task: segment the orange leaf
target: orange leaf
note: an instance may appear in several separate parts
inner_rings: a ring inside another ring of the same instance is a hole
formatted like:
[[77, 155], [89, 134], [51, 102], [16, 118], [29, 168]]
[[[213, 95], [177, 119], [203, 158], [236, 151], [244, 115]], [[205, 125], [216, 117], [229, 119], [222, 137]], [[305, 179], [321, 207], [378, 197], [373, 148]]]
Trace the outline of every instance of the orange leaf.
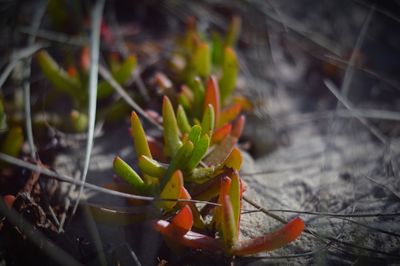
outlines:
[[221, 112], [218, 123], [218, 127], [233, 120], [234, 119], [240, 114], [242, 107], [243, 106], [239, 103], [233, 103], [233, 104], [227, 107], [223, 110]]
[[10, 208], [12, 208], [13, 204], [15, 200], [15, 196], [11, 195], [7, 195], [3, 196], [3, 199], [6, 205]]
[[155, 230], [156, 230], [165, 236], [172, 239], [185, 246], [190, 248], [197, 249], [207, 250], [217, 252], [222, 250], [217, 240], [209, 236], [198, 233], [191, 231], [189, 231], [184, 234], [183, 235], [181, 230], [172, 224], [167, 221], [163, 220], [159, 220], [154, 224]]
[[226, 124], [221, 127], [220, 127], [214, 131], [211, 140], [211, 145], [221, 142], [224, 138], [230, 134], [232, 127], [232, 125], [230, 124]]
[[218, 123], [220, 112], [220, 102], [219, 89], [217, 81], [215, 77], [211, 76], [208, 80], [207, 83], [204, 100], [203, 105], [203, 111], [204, 113], [207, 109], [209, 104], [213, 105], [215, 117], [215, 125], [219, 124]]
[[245, 116], [243, 115], [241, 115], [235, 122], [233, 125], [231, 135], [237, 138], [240, 138], [241, 135], [245, 124]]
[[274, 232], [252, 239], [245, 241], [240, 242], [236, 245], [234, 247], [232, 251], [233, 254], [238, 256], [254, 254], [259, 252], [272, 250], [277, 249], [293, 241], [298, 238], [303, 231], [305, 226], [303, 220], [298, 217], [288, 223], [282, 228]]
[[174, 217], [171, 222], [173, 225], [183, 230], [181, 231], [187, 233], [192, 228], [193, 224], [193, 217], [191, 209], [187, 204], [186, 206], [179, 210], [177, 214]]

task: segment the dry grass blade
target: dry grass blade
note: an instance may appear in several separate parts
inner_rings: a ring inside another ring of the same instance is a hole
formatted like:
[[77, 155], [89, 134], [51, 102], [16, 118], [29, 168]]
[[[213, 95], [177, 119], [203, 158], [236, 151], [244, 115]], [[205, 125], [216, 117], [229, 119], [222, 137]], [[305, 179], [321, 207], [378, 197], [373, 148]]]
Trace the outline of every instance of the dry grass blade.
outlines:
[[[98, 76], [99, 62], [100, 44], [100, 29], [102, 17], [103, 9], [106, 0], [98, 0], [93, 10], [91, 18], [92, 20], [91, 26], [92, 32], [91, 31], [90, 52], [90, 59], [89, 82], [89, 101], [88, 106], [89, 112], [88, 131], [88, 135], [86, 147], [86, 153], [85, 157], [84, 166], [81, 178], [82, 182], [85, 183], [89, 167], [91, 155], [93, 144], [95, 123], [96, 111], [97, 94]], [[79, 199], [81, 195], [83, 190], [83, 186], [81, 186], [79, 190], [78, 198], [73, 208], [72, 215], [75, 213], [79, 203]]]

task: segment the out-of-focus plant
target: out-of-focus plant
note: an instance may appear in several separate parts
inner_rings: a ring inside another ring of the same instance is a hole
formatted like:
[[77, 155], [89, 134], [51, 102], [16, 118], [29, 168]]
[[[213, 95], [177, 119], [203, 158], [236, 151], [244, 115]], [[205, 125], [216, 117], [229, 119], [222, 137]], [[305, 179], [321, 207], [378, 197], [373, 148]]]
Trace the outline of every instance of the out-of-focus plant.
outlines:
[[[88, 119], [86, 114], [88, 93], [87, 94], [88, 77], [88, 73], [90, 61], [88, 48], [84, 47], [81, 52], [79, 65], [71, 65], [66, 69], [60, 66], [48, 52], [44, 50], [41, 51], [35, 56], [44, 75], [55, 89], [70, 96], [74, 105], [74, 110], [71, 110], [70, 119], [73, 129], [77, 132], [81, 132], [86, 129]], [[136, 56], [131, 55], [121, 62], [116, 55], [111, 55], [109, 61], [111, 72], [113, 77], [118, 83], [122, 85], [130, 79], [137, 64]], [[97, 100], [103, 100], [111, 96], [113, 90], [106, 80], [99, 81], [97, 96]], [[108, 108], [110, 112], [117, 109], [112, 107], [112, 105]]]

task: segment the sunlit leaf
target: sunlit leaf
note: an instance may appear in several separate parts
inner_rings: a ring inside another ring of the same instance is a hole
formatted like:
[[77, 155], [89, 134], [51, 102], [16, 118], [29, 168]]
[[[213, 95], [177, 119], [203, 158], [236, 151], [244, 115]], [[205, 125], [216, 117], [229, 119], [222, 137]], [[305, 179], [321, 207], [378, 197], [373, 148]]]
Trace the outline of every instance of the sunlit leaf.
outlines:
[[208, 77], [211, 71], [211, 52], [209, 46], [206, 42], [200, 42], [196, 48], [196, 50], [193, 59], [192, 58], [197, 74], [202, 77]]
[[182, 245], [190, 248], [195, 249], [207, 250], [215, 252], [222, 251], [222, 249], [218, 241], [211, 237], [198, 233], [191, 231], [186, 232], [185, 234], [181, 234], [182, 230], [181, 230], [175, 226], [164, 220], [158, 220], [154, 225], [155, 229], [162, 234], [174, 240]]
[[213, 132], [213, 131], [215, 124], [215, 116], [213, 106], [210, 104], [209, 104], [205, 111], [201, 125], [203, 134], [207, 134], [211, 135]]
[[215, 208], [213, 217], [214, 221], [219, 229], [220, 231], [224, 225], [222, 225], [223, 219], [223, 205], [225, 196], [229, 196], [229, 192], [231, 184], [231, 180], [228, 176], [224, 175], [220, 180], [220, 189], [218, 197], [218, 203], [222, 205], [216, 208]]
[[234, 222], [237, 233], [236, 237], [238, 237], [239, 231], [240, 222], [241, 202], [241, 183], [240, 178], [237, 172], [236, 171], [232, 171], [230, 175], [231, 180], [231, 184], [229, 192], [230, 200], [232, 207]]
[[240, 114], [242, 107], [240, 103], [233, 103], [233, 104], [227, 107], [223, 110], [221, 112], [220, 117], [218, 123], [218, 128], [226, 123], [228, 123], [235, 119]]
[[224, 50], [224, 56], [222, 66], [222, 75], [220, 80], [219, 81], [220, 94], [221, 98], [221, 102], [223, 105], [226, 101], [232, 94], [235, 88], [239, 68], [237, 60], [236, 55], [233, 49], [227, 46]]
[[243, 158], [242, 159], [242, 154], [238, 148], [236, 147], [234, 147], [228, 157], [223, 164], [227, 167], [234, 169], [238, 171], [240, 170]]
[[200, 138], [202, 130], [202, 127], [198, 125], [194, 125], [191, 129], [189, 133], [188, 139], [193, 143], [194, 143], [194, 144], [198, 142]]
[[150, 176], [158, 178], [162, 178], [165, 174], [167, 170], [168, 166], [168, 165], [160, 163], [155, 160], [144, 155], [141, 155], [139, 159], [138, 165], [141, 172]]
[[113, 164], [113, 168], [115, 172], [118, 176], [122, 178], [135, 188], [138, 192], [139, 191], [144, 194], [147, 194], [152, 191], [150, 191], [150, 186], [145, 184], [139, 175], [125, 162], [119, 157], [118, 156], [114, 159]]
[[210, 142], [209, 138], [207, 134], [203, 135], [202, 136], [198, 142], [194, 145], [194, 148], [190, 158], [186, 166], [185, 170], [192, 171], [199, 163], [200, 162], [207, 151], [209, 146], [209, 142]]
[[297, 239], [303, 231], [305, 226], [303, 221], [298, 217], [287, 223], [284, 227], [274, 232], [258, 237], [254, 239], [250, 239], [246, 241], [242, 241], [236, 244], [233, 248], [232, 253], [239, 256], [249, 255], [264, 251], [270, 251], [284, 246]]
[[213, 106], [215, 119], [215, 123], [218, 124], [218, 121], [220, 113], [220, 94], [218, 84], [215, 77], [213, 76], [212, 76], [208, 79], [205, 93], [203, 105], [203, 112], [205, 113], [210, 103]]
[[178, 211], [178, 212], [173, 218], [171, 221], [171, 224], [183, 230], [181, 231], [185, 233], [190, 230], [192, 230], [191, 229], [193, 225], [193, 217], [191, 209], [188, 205], [186, 205]]
[[221, 226], [222, 232], [222, 236], [224, 244], [225, 250], [229, 253], [230, 250], [237, 240], [237, 230], [234, 213], [229, 194], [223, 197], [222, 204]]
[[130, 130], [133, 140], [137, 157], [140, 158], [141, 155], [144, 155], [150, 158], [152, 158], [152, 157], [149, 146], [147, 140], [145, 132], [139, 118], [134, 110], [131, 114], [131, 125]]
[[179, 137], [179, 131], [174, 111], [171, 103], [168, 97], [164, 96], [163, 100], [162, 113], [163, 118], [164, 136], [164, 144], [166, 149], [166, 153], [173, 157], [181, 146], [182, 146], [182, 144]]
[[[183, 186], [183, 178], [182, 173], [180, 170], [176, 170], [172, 175], [171, 177], [162, 190], [159, 197], [163, 199], [178, 199], [180, 195], [181, 191], [181, 187]], [[173, 208], [177, 203], [176, 201], [159, 201], [158, 203], [157, 201], [157, 206], [165, 210], [169, 210]]]
[[229, 123], [228, 123], [219, 128], [215, 130], [214, 131], [211, 140], [211, 145], [221, 142], [224, 139], [230, 134], [232, 127], [233, 126]]
[[188, 133], [191, 131], [191, 127], [190, 125], [185, 111], [181, 105], [179, 105], [177, 111], [177, 121], [179, 128], [182, 133]]

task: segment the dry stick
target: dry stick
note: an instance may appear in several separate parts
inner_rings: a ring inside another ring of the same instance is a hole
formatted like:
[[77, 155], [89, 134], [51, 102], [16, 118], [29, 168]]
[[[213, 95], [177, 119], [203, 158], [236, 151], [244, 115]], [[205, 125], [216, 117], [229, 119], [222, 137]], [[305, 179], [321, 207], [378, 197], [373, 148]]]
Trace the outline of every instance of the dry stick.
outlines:
[[345, 221], [347, 221], [366, 228], [373, 231], [377, 231], [381, 233], [396, 237], [400, 238], [400, 234], [392, 232], [382, 229], [376, 227], [370, 226], [366, 224], [358, 222], [354, 220], [345, 218], [337, 217], [332, 217], [338, 219]]
[[[89, 82], [89, 99], [88, 106], [89, 112], [88, 133], [88, 137], [86, 145], [86, 152], [85, 157], [84, 166], [81, 178], [82, 182], [85, 183], [89, 167], [91, 154], [93, 145], [96, 111], [97, 96], [98, 74], [99, 63], [100, 41], [100, 30], [103, 8], [106, 0], [98, 0], [91, 14], [91, 28], [92, 28], [90, 44], [90, 59]], [[79, 190], [77, 201], [75, 203], [72, 213], [73, 216], [77, 209], [83, 189], [82, 185]]]
[[0, 152], [0, 160], [4, 161], [8, 163], [40, 173], [46, 176], [51, 177], [57, 180], [85, 187], [94, 191], [114, 196], [121, 197], [129, 199], [134, 199], [148, 201], [165, 201], [186, 202], [199, 203], [217, 206], [221, 206], [220, 204], [212, 202], [197, 200], [175, 199], [157, 198], [153, 197], [136, 195], [127, 193], [120, 192], [112, 190], [99, 186], [89, 183], [80, 181], [68, 176], [59, 174], [47, 168], [41, 167], [27, 162]]
[[33, 243], [45, 253], [55, 261], [62, 265], [70, 266], [75, 265], [82, 265], [62, 249], [55, 245], [46, 238], [41, 232], [37, 230], [27, 221], [13, 209], [8, 208], [0, 196], [0, 212], [6, 217], [7, 221], [15, 226]]
[[118, 84], [112, 76], [111, 74], [104, 66], [100, 65], [99, 68], [99, 73], [116, 91], [131, 107], [146, 119], [152, 124], [162, 131], [163, 127], [146, 113], [129, 95], [122, 87], [122, 86]]
[[[357, 39], [354, 47], [348, 64], [346, 68], [345, 73], [340, 91], [342, 96], [347, 99], [347, 97], [354, 72], [354, 65], [356, 58], [358, 54], [357, 54], [361, 47], [365, 37], [371, 20], [374, 13], [375, 9], [376, 8], [372, 7], [365, 20], [362, 27]], [[341, 108], [341, 103], [339, 102], [338, 101], [336, 108], [337, 109]]]

